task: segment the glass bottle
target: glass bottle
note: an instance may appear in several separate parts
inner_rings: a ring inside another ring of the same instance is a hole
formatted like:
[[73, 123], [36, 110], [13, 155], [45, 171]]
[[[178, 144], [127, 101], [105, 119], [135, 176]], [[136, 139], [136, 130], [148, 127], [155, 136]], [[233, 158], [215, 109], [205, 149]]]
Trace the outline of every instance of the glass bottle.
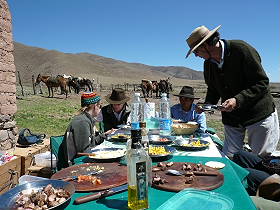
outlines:
[[145, 209], [149, 208], [148, 196], [149, 170], [149, 160], [146, 152], [140, 143], [142, 139], [141, 134], [141, 130], [140, 129], [136, 130], [131, 130], [131, 138], [132, 140], [130, 149], [128, 149], [126, 157], [127, 158], [128, 174], [128, 208], [132, 210], [136, 210]]
[[148, 160], [148, 175], [149, 187], [152, 183], [151, 184], [152, 179], [152, 160], [150, 156], [149, 155], [149, 142], [148, 133], [149, 129], [145, 126], [147, 125], [146, 122], [140, 122], [140, 126], [142, 138], [141, 142], [142, 146], [146, 152]]

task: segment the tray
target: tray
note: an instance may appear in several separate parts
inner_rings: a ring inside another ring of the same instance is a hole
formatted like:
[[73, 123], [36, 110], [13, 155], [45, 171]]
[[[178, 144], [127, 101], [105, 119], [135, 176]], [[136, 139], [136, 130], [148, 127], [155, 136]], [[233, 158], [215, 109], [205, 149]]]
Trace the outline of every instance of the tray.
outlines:
[[212, 210], [232, 210], [234, 203], [232, 199], [222, 194], [218, 193], [201, 190], [194, 189], [190, 188], [191, 189], [186, 189], [176, 194], [164, 203], [159, 207], [155, 210], [165, 210], [169, 209], [176, 210]]
[[[224, 182], [224, 175], [220, 172], [217, 170], [207, 166], [203, 165], [202, 166], [204, 170], [205, 168], [207, 172], [217, 174], [216, 176], [208, 176], [196, 175], [193, 182], [189, 184], [186, 183], [186, 178], [183, 174], [183, 176], [176, 176], [167, 174], [167, 170], [170, 169], [174, 169], [183, 172], [182, 167], [184, 164], [188, 164], [192, 166], [192, 169], [198, 165], [196, 163], [188, 162], [174, 162], [172, 166], [168, 167], [167, 166], [164, 170], [160, 170], [156, 172], [152, 172], [152, 177], [159, 176], [169, 182], [162, 184], [152, 184], [152, 187], [163, 190], [167, 191], [178, 192], [186, 188], [193, 188], [205, 190], [212, 190], [217, 188], [221, 186]], [[169, 163], [167, 162], [162, 162], [165, 163]], [[157, 167], [159, 166], [154, 166]]]
[[116, 162], [112, 162], [114, 163], [88, 163], [77, 165], [72, 166], [59, 171], [52, 176], [51, 179], [60, 179], [73, 176], [76, 176], [89, 173], [91, 168], [98, 167], [104, 167], [103, 172], [100, 173], [96, 176], [101, 179], [102, 183], [100, 185], [98, 184], [93, 184], [89, 181], [85, 181], [78, 183], [77, 180], [70, 181], [75, 187], [77, 192], [78, 191], [98, 191], [107, 189], [119, 186], [127, 183], [127, 167]]

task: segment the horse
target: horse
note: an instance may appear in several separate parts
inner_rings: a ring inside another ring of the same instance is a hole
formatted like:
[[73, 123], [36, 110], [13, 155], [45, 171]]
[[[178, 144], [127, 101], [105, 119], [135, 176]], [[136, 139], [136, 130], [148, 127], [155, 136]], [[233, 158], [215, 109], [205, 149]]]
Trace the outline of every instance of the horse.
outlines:
[[167, 93], [168, 98], [169, 96], [169, 92], [173, 90], [172, 88], [172, 84], [169, 82], [169, 78], [165, 80], [160, 80], [160, 82], [158, 83], [160, 95], [163, 93]]
[[152, 81], [152, 92], [155, 93], [156, 93], [156, 98], [160, 97], [159, 96], [159, 86], [157, 81]]
[[91, 80], [86, 78], [76, 77], [75, 77], [71, 79], [71, 82], [69, 82], [69, 86], [70, 84], [73, 88], [74, 87], [76, 93], [79, 93], [81, 89], [84, 89], [85, 91], [89, 90], [87, 91], [93, 91], [93, 84]]
[[65, 92], [67, 98], [68, 93], [67, 88], [67, 80], [65, 78], [58, 76], [60, 77], [43, 76], [40, 74], [39, 74], [36, 79], [35, 86], [37, 86], [41, 81], [45, 83], [48, 89], [49, 95], [48, 97], [53, 97], [53, 87], [60, 87], [62, 92]]
[[[78, 94], [80, 89], [80, 86], [77, 80], [78, 80], [78, 79], [70, 75], [66, 75], [64, 74], [62, 75], [57, 75], [57, 77], [61, 77], [65, 79], [67, 82], [68, 89], [70, 94], [71, 92], [71, 87], [73, 88], [75, 93]], [[61, 91], [62, 93], [63, 95], [63, 91]]]
[[156, 93], [156, 97], [159, 97], [159, 88], [158, 83], [157, 81], [143, 80], [142, 80], [140, 85], [143, 93], [144, 98], [152, 97], [152, 93]]

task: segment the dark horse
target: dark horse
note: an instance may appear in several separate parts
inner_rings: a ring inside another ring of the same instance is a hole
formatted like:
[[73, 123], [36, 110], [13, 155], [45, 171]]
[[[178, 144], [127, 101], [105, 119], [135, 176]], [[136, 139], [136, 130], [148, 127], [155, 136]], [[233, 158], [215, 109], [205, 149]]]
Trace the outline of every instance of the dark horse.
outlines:
[[37, 77], [35, 84], [36, 85], [38, 85], [41, 81], [45, 83], [48, 89], [49, 95], [48, 97], [53, 97], [53, 87], [60, 87], [62, 92], [65, 92], [67, 98], [68, 91], [67, 88], [67, 79], [63, 78], [64, 77], [60, 77], [42, 76], [40, 73]]
[[141, 87], [143, 94], [144, 98], [152, 97], [152, 93], [156, 93], [156, 97], [159, 97], [159, 89], [158, 82], [156, 81], [142, 80], [141, 83]]
[[69, 85], [73, 87], [75, 89], [75, 93], [77, 93], [78, 94], [81, 90], [82, 89], [86, 91], [87, 91], [87, 90], [91, 92], [92, 90], [93, 92], [93, 84], [91, 80], [89, 79], [83, 78], [79, 78], [75, 77], [73, 78], [69, 81]]
[[158, 83], [160, 95], [163, 93], [167, 93], [168, 98], [169, 96], [169, 92], [172, 91], [172, 85], [169, 80], [169, 78], [165, 80], [160, 80], [160, 82]]

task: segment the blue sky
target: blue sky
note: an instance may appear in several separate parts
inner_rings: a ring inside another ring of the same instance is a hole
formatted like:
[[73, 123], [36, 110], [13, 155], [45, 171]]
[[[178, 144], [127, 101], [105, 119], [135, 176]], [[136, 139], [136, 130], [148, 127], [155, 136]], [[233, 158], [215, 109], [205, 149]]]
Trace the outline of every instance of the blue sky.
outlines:
[[14, 40], [23, 44], [70, 53], [86, 52], [129, 62], [134, 62], [157, 66], [183, 66], [202, 71], [203, 67], [203, 60], [192, 55], [186, 60], [185, 55], [188, 50], [185, 40], [194, 28], [204, 24], [211, 30], [221, 23], [220, 36], [225, 39], [241, 39], [253, 45], [261, 55], [264, 68], [271, 82], [280, 82], [280, 57], [279, 0], [260, 1], [252, 0], [236, 0], [232, 1], [218, 0], [214, 1], [204, 0], [197, 1], [179, 0], [8, 0], [13, 20], [13, 26]]

